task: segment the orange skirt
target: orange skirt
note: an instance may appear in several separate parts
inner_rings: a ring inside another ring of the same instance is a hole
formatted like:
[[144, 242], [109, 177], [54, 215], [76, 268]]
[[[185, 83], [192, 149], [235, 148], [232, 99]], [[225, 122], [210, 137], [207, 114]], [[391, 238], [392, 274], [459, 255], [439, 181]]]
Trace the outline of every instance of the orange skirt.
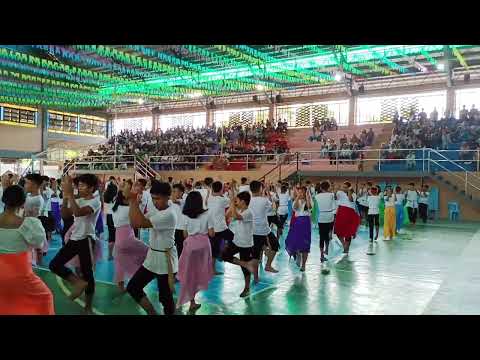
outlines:
[[31, 251], [11, 254], [0, 254], [0, 315], [54, 315], [54, 307], [53, 296], [50, 290], [45, 284], [33, 271], [31, 265]]

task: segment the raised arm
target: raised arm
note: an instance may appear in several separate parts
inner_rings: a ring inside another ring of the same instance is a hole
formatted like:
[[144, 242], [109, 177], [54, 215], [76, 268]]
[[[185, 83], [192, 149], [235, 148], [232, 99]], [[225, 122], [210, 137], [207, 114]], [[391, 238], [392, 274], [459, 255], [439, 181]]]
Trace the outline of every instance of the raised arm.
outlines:
[[152, 224], [149, 219], [147, 219], [140, 209], [139, 205], [138, 194], [131, 191], [131, 185], [128, 183], [126, 183], [122, 190], [123, 194], [124, 194], [125, 198], [129, 199], [129, 215], [130, 223], [133, 228], [153, 228]]

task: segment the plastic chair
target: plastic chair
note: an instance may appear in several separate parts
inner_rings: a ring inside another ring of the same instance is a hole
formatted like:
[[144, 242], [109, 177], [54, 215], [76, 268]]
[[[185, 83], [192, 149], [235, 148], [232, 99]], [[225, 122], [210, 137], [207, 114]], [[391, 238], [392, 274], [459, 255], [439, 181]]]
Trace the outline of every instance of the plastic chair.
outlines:
[[459, 215], [459, 206], [457, 202], [449, 202], [448, 205], [449, 219], [453, 221], [458, 221]]

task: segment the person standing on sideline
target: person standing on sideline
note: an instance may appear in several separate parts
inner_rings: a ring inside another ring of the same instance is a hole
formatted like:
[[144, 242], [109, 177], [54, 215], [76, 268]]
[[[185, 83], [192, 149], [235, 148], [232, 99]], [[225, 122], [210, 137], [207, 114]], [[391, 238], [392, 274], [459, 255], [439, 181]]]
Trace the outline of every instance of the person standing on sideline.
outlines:
[[400, 234], [401, 233], [401, 229], [403, 225], [404, 219], [404, 204], [405, 196], [402, 192], [402, 190], [400, 186], [396, 186], [395, 191], [396, 199], [395, 203], [396, 219], [396, 234]]
[[418, 202], [419, 193], [418, 192], [415, 188], [415, 184], [412, 182], [413, 183], [409, 183], [409, 187], [406, 193], [405, 194], [406, 202], [406, 206], [408, 213], [409, 220], [411, 224], [415, 225], [416, 223], [417, 216]]
[[395, 208], [396, 196], [394, 192], [393, 194], [392, 188], [388, 186], [384, 194], [384, 201], [385, 205], [384, 216], [384, 240], [387, 241], [393, 240], [396, 230], [396, 219]]
[[330, 190], [330, 183], [327, 181], [322, 181], [317, 188], [317, 193], [315, 197], [318, 207], [318, 217], [317, 221], [319, 229], [320, 243], [321, 261], [322, 265], [327, 260], [330, 238], [330, 233], [333, 227], [334, 220], [335, 200], [335, 195]]
[[[98, 178], [92, 174], [83, 174], [78, 177], [78, 186], [79, 198], [75, 199], [73, 188], [72, 180], [68, 175], [64, 177], [62, 186], [64, 193], [64, 197], [68, 202], [68, 207], [63, 207], [61, 211], [73, 214], [74, 218], [73, 230], [68, 241], [59, 251], [49, 264], [50, 270], [71, 284], [73, 288], [70, 299], [75, 300], [85, 291], [85, 311], [88, 315], [93, 313], [93, 299], [95, 288], [95, 283], [93, 271], [93, 264], [95, 240], [95, 225], [101, 209], [101, 201], [92, 194], [97, 190], [98, 182]], [[81, 278], [74, 274], [65, 264], [78, 255], [82, 277]]]
[[423, 223], [426, 223], [428, 218], [428, 207], [429, 191], [428, 193], [429, 186], [426, 184], [424, 184], [422, 190], [419, 194], [418, 206], [419, 208], [419, 217], [422, 219]]
[[127, 291], [138, 304], [150, 315], [157, 315], [156, 311], [143, 290], [147, 284], [156, 278], [159, 291], [159, 300], [163, 307], [165, 315], [173, 315], [175, 311], [175, 305], [173, 297], [174, 285], [174, 277], [178, 270], [178, 258], [175, 243], [175, 231], [177, 218], [175, 212], [168, 204], [171, 194], [171, 188], [169, 184], [160, 182], [153, 179], [150, 191], [152, 201], [152, 205], [147, 213], [143, 214], [139, 206], [138, 194], [131, 191], [128, 185], [124, 188], [124, 194], [129, 200], [130, 207], [129, 212], [130, 223], [133, 228], [149, 228], [150, 235], [149, 248], [144, 262], [129, 282], [127, 286]]

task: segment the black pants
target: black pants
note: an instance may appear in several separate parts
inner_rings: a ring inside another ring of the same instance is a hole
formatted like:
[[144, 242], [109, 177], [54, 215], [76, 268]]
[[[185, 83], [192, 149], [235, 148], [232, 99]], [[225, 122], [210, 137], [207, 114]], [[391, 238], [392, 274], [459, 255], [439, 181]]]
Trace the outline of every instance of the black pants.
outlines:
[[73, 216], [69, 218], [63, 218], [63, 228], [61, 232], [62, 241], [62, 245], [65, 245], [64, 238], [65, 240], [65, 235], [73, 224], [74, 222], [74, 218]]
[[321, 250], [325, 249], [325, 253], [329, 254], [328, 253], [329, 244], [330, 240], [330, 233], [333, 227], [333, 222], [331, 223], [318, 223], [320, 240], [320, 248]]
[[80, 269], [84, 280], [88, 282], [88, 286], [85, 290], [85, 294], [89, 295], [94, 293], [95, 289], [95, 285], [92, 260], [92, 255], [90, 251], [90, 246], [92, 249], [92, 253], [95, 245], [94, 239], [90, 237], [80, 240], [70, 240], [64, 245], [50, 262], [49, 267], [52, 272], [64, 279], [73, 273], [71, 270], [64, 265], [71, 260], [74, 256], [78, 255], [80, 264]]
[[[231, 241], [225, 248], [222, 254], [223, 261], [233, 263], [234, 254], [235, 256], [238, 252], [240, 256], [240, 260], [249, 262], [252, 258], [253, 252], [253, 247], [243, 248], [237, 246]], [[246, 279], [249, 275], [250, 277], [250, 272], [242, 266], [241, 269]]]
[[114, 225], [113, 218], [112, 214], [107, 214], [106, 220], [107, 224], [108, 232], [108, 241], [109, 243], [113, 243], [115, 242], [115, 238], [116, 230]]
[[423, 223], [426, 223], [428, 218], [428, 205], [426, 204], [420, 203], [418, 204], [419, 206], [418, 210], [419, 212], [419, 217], [422, 219]]
[[159, 291], [159, 301], [163, 306], [165, 315], [173, 315], [175, 311], [175, 306], [172, 292], [169, 286], [168, 279], [168, 274], [157, 274], [152, 272], [141, 266], [133, 276], [127, 286], [127, 291], [138, 304], [145, 295], [144, 289], [146, 285], [156, 278]]
[[183, 250], [183, 243], [185, 239], [184, 235], [183, 230], [180, 230], [176, 229], [175, 232], [175, 244], [177, 251], [178, 256], [179, 258]]
[[210, 238], [210, 242], [212, 251], [212, 257], [217, 258], [217, 259], [222, 257], [222, 244], [223, 242], [226, 247], [232, 243], [234, 235], [232, 231], [231, 230], [227, 228], [226, 230], [220, 232], [216, 232], [214, 237]]
[[417, 214], [417, 209], [415, 208], [407, 207], [407, 210], [410, 223], [416, 224]]
[[[367, 217], [369, 228], [370, 241], [374, 239], [374, 227], [379, 228], [379, 214], [368, 214]], [[378, 232], [377, 235], [378, 237]]]
[[134, 230], [134, 233], [135, 237], [139, 239], [139, 229], [137, 228], [132, 229]]
[[279, 225], [279, 228], [283, 229], [285, 225], [285, 223], [288, 217], [288, 214], [284, 215], [278, 215], [279, 222], [278, 227]]

